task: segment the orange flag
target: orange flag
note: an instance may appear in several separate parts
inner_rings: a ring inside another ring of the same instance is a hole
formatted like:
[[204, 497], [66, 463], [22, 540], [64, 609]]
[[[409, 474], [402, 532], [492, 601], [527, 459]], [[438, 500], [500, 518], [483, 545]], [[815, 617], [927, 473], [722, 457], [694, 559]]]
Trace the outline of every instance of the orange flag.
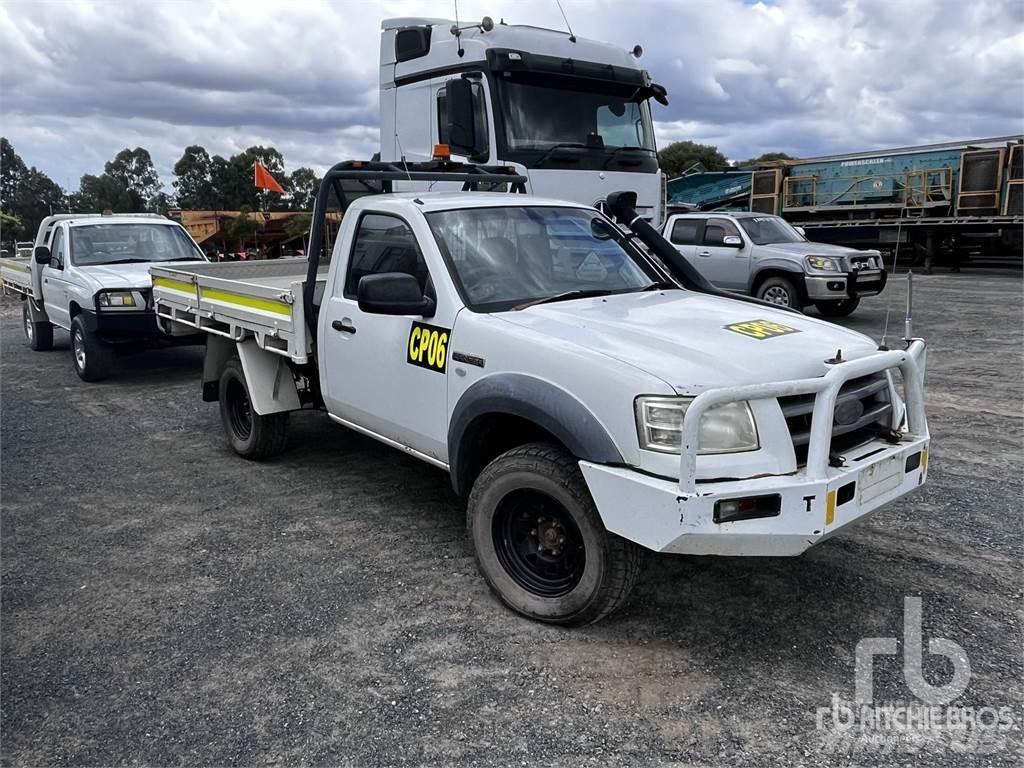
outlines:
[[284, 194], [285, 191], [272, 175], [259, 161], [255, 161], [254, 168], [254, 185], [258, 188]]

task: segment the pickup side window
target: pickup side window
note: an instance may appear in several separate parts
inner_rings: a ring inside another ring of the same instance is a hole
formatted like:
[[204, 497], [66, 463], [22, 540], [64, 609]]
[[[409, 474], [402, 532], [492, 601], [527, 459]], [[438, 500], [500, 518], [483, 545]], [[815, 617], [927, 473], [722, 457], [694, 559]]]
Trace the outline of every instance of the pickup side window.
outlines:
[[726, 219], [716, 218], [710, 218], [706, 223], [703, 240], [703, 245], [712, 246], [722, 245], [726, 236], [740, 236], [737, 227], [730, 221]]
[[698, 219], [677, 219], [672, 228], [670, 236], [670, 240], [673, 244], [680, 245], [692, 245], [697, 243], [697, 238], [701, 221]]
[[396, 216], [366, 212], [359, 222], [349, 262], [344, 292], [346, 298], [356, 298], [359, 282], [363, 276], [391, 272], [400, 272], [415, 276], [426, 295], [429, 273], [412, 230], [406, 222]]
[[66, 261], [65, 256], [65, 247], [63, 235], [63, 229], [58, 225], [54, 231], [50, 247], [51, 255], [51, 266], [56, 269], [63, 269]]

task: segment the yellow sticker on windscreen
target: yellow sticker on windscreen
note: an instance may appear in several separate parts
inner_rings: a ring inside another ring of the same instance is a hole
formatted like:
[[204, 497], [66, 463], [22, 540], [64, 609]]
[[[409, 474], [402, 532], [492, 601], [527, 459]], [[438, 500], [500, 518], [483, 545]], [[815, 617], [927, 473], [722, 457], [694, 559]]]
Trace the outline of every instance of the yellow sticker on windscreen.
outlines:
[[723, 327], [729, 330], [755, 339], [765, 339], [800, 332], [799, 330], [773, 321], [759, 319], [731, 324]]

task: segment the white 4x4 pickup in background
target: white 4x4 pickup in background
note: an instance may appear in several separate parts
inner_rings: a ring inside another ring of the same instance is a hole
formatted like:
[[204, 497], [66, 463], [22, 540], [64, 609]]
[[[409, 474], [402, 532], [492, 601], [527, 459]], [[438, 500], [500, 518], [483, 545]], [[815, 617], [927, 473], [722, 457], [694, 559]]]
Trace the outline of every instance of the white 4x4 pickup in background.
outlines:
[[[203, 399], [219, 401], [225, 432], [235, 452], [251, 459], [267, 458], [286, 449], [289, 412], [305, 407], [325, 409], [331, 419], [449, 472], [456, 492], [467, 498], [468, 531], [483, 575], [500, 600], [528, 617], [566, 625], [596, 621], [622, 603], [636, 578], [642, 550], [703, 555], [795, 555], [924, 483], [929, 438], [923, 405], [924, 341], [910, 339], [901, 350], [884, 350], [862, 334], [744, 297], [728, 297], [710, 286], [635, 210], [635, 194], [612, 195], [607, 202], [625, 231], [591, 206], [469, 189], [507, 184], [520, 191], [525, 180], [504, 167], [356, 162], [336, 165], [324, 176], [313, 219], [309, 261], [154, 266], [154, 301], [161, 324], [209, 332], [203, 376]], [[319, 264], [328, 196], [333, 189], [345, 213], [328, 267]], [[393, 181], [464, 181], [462, 193], [389, 193]], [[347, 204], [345, 183], [382, 191]]]
[[751, 295], [774, 304], [799, 309], [812, 303], [824, 317], [847, 316], [856, 309], [862, 297], [876, 295], [884, 289], [887, 277], [881, 254], [873, 250], [862, 251], [842, 246], [808, 241], [802, 232], [778, 216], [758, 213], [715, 213], [675, 214], [669, 218], [663, 230], [667, 239], [712, 284], [724, 290]]
[[150, 264], [207, 260], [189, 234], [177, 223], [157, 214], [104, 214], [64, 214], [47, 217], [40, 224], [32, 256], [0, 260], [4, 291], [20, 294], [23, 299], [23, 320], [26, 336], [32, 348], [41, 351], [52, 349], [54, 326], [70, 332], [73, 367], [82, 380], [95, 381], [110, 375], [115, 349], [134, 349], [178, 343], [202, 343], [203, 336], [192, 334], [175, 336], [159, 333], [152, 306]]

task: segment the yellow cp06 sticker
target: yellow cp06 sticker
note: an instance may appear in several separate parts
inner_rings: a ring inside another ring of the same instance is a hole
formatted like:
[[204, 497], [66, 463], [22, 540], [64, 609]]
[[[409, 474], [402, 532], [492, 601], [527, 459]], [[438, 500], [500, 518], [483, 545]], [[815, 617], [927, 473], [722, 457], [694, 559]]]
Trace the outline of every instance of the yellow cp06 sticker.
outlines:
[[771, 321], [758, 319], [760, 320], [754, 320], [731, 324], [723, 327], [729, 330], [755, 339], [763, 339], [800, 332], [800, 330]]
[[446, 369], [447, 354], [449, 343], [450, 329], [430, 325], [425, 323], [413, 322], [411, 328], [407, 348], [407, 363], [438, 372], [444, 373]]

